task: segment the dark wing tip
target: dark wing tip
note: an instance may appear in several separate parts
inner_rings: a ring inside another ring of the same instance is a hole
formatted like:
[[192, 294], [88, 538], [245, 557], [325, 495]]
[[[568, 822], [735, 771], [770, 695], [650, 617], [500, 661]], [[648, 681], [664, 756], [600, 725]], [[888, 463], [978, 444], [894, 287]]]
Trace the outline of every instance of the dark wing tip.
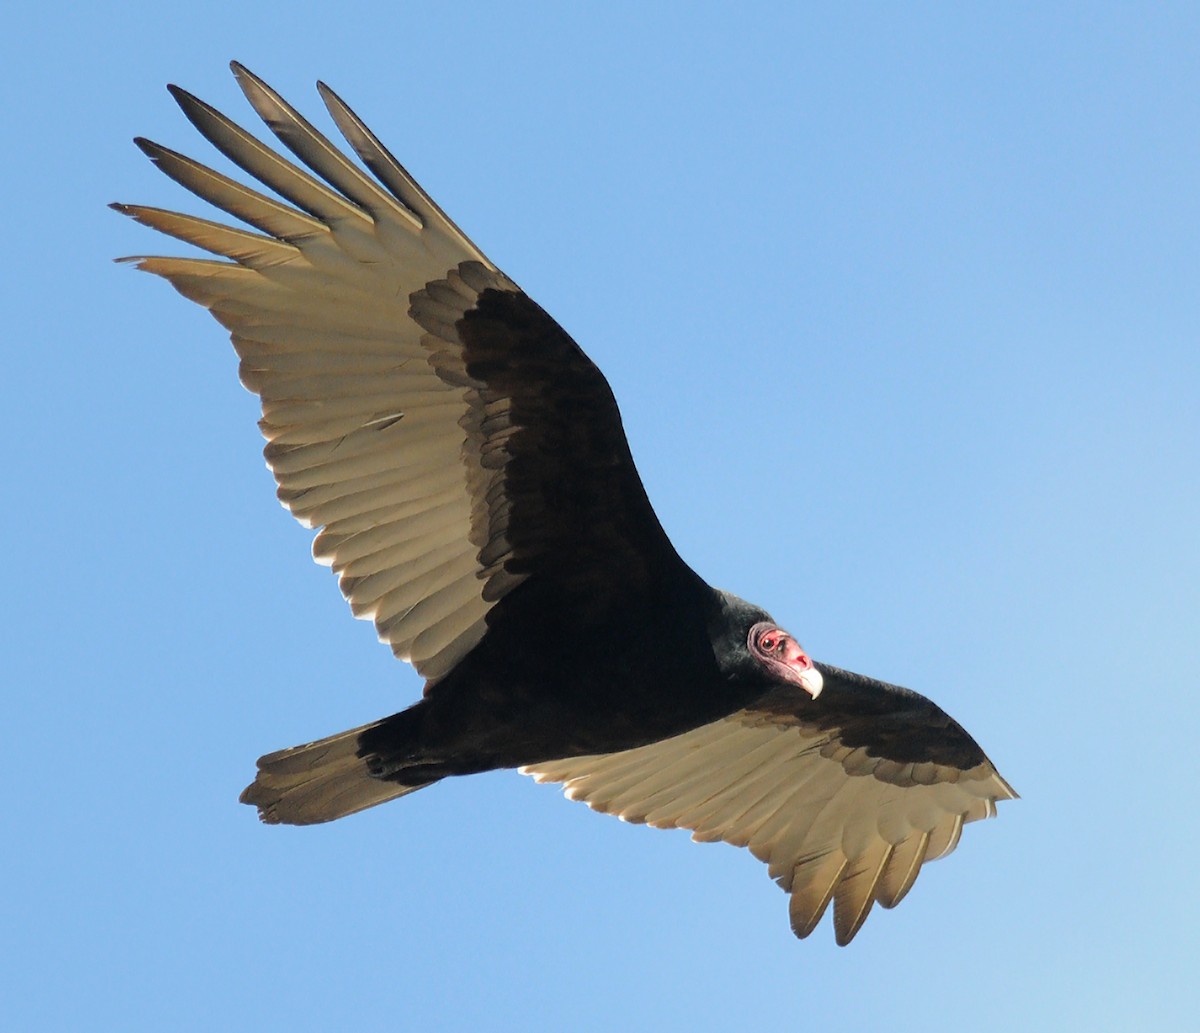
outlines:
[[258, 817], [265, 824], [277, 824], [281, 823], [274, 806], [277, 801], [273, 795], [266, 792], [265, 787], [257, 780], [245, 788], [239, 796], [239, 803], [253, 806], [258, 809]]
[[148, 157], [153, 161], [157, 162], [161, 156], [174, 153], [170, 149], [163, 146], [144, 136], [137, 136], [133, 138], [133, 143]]

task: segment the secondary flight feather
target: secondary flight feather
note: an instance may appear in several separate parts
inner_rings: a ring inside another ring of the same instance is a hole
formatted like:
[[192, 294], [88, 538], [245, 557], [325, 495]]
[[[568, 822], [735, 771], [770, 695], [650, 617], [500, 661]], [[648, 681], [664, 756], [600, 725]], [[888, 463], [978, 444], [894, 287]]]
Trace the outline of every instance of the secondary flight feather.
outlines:
[[135, 261], [205, 308], [231, 333], [244, 385], [261, 397], [265, 455], [284, 505], [316, 534], [313, 556], [332, 567], [355, 616], [373, 621], [381, 639], [428, 680], [421, 701], [378, 722], [265, 756], [243, 797], [269, 823], [309, 824], [337, 819], [457, 775], [509, 767], [564, 786], [567, 796], [631, 821], [692, 830], [694, 839], [747, 846], [790, 896], [790, 923], [799, 937], [812, 931], [832, 901], [837, 942], [850, 942], [875, 903], [891, 908], [907, 893], [923, 864], [953, 850], [966, 823], [995, 814], [996, 802], [1016, 795], [970, 736], [933, 703], [911, 691], [816, 662], [766, 611], [706, 584], [676, 553], [646, 498], [606, 379], [561, 327], [471, 243], [338, 96], [318, 83], [324, 104], [362, 167], [320, 133], [262, 81], [235, 62], [233, 72], [255, 111], [300, 164], [289, 160], [186, 91], [170, 91], [198, 131], [273, 197], [146, 139], [135, 142], [165, 174], [249, 228], [135, 204], [113, 206], [141, 223], [217, 255], [216, 259], [144, 257]]

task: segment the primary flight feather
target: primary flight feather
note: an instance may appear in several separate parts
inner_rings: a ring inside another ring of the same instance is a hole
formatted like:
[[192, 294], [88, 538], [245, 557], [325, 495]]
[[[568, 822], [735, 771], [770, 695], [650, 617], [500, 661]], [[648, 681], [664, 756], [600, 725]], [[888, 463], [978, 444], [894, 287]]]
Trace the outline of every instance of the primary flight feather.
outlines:
[[306, 824], [334, 820], [450, 777], [512, 766], [605, 813], [748, 847], [789, 895], [792, 928], [806, 937], [832, 901], [836, 939], [848, 944], [875, 903], [892, 908], [909, 890], [923, 863], [952, 851], [965, 823], [995, 814], [996, 801], [1016, 796], [970, 736], [932, 702], [905, 689], [815, 662], [766, 611], [706, 584], [680, 559], [656, 518], [632, 461], [614, 398], [603, 376], [560, 326], [485, 257], [330, 89], [317, 85], [334, 122], [368, 171], [353, 162], [259, 79], [235, 62], [233, 72], [254, 109], [310, 174], [186, 91], [170, 87], [186, 116], [211, 143], [282, 202], [145, 139], [136, 143], [169, 177], [252, 229], [145, 206], [113, 206], [138, 221], [215, 254], [217, 259], [143, 257], [137, 266], [162, 276], [230, 330], [244, 385], [261, 397], [266, 454], [282, 503], [306, 526], [318, 528], [313, 556], [332, 567], [356, 617], [373, 620], [381, 639], [428, 680], [422, 701], [381, 721], [260, 758], [257, 777], [241, 796], [269, 823]]

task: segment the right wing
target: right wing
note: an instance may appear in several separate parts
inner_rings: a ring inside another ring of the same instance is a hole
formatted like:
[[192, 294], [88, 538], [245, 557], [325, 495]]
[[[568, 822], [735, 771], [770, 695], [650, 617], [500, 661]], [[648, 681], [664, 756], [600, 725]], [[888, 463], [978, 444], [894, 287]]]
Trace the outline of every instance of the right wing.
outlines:
[[173, 87], [172, 93], [198, 130], [241, 168], [284, 199], [284, 204], [145, 139], [137, 143], [169, 177], [259, 232], [145, 206], [114, 205], [140, 222], [216, 254], [222, 259], [143, 257], [138, 268], [161, 275], [230, 330], [244, 384], [262, 398], [265, 453], [283, 503], [305, 526], [322, 528], [312, 547], [317, 561], [332, 566], [356, 617], [373, 620], [381, 638], [431, 682], [448, 673], [484, 635], [491, 609], [527, 577], [555, 578], [588, 602], [649, 585], [666, 569], [681, 565], [650, 507], [630, 455], [615, 402], [603, 376], [559, 326], [484, 257], [330, 89], [318, 87], [335, 122], [375, 178], [362, 171], [267, 86], [235, 62], [234, 72], [247, 97], [277, 137], [321, 178], [306, 173], [192, 95]]

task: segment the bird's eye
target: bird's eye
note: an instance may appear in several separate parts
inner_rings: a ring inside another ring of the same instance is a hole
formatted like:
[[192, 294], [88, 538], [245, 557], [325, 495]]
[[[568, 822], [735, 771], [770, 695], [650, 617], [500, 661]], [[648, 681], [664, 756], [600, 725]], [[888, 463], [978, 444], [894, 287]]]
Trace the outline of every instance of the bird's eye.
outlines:
[[781, 641], [773, 634], [767, 634], [761, 638], [759, 644], [761, 649], [766, 652], [774, 652], [778, 647]]

